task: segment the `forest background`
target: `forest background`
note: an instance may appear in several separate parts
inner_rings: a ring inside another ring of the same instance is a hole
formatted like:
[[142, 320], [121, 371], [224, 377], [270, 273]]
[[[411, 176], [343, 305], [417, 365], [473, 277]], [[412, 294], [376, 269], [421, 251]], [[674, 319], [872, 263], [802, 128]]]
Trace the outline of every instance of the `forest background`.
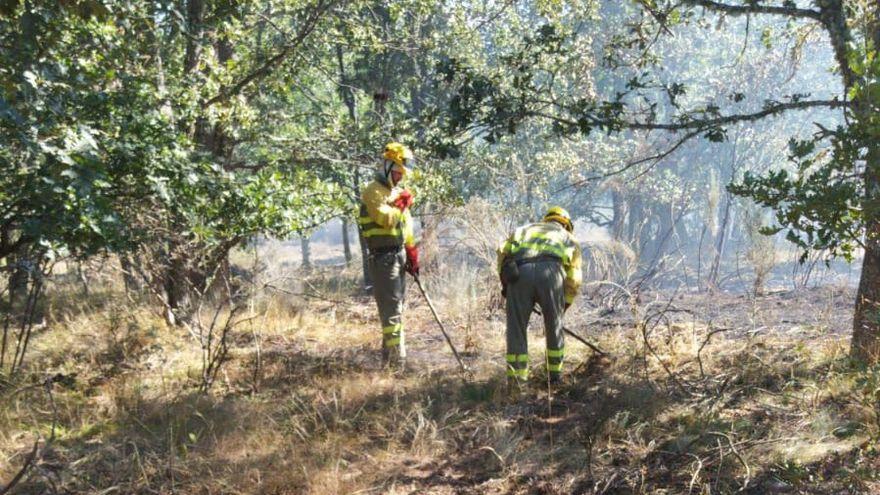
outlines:
[[[880, 81], [880, 8], [868, 0], [763, 1], [343, 1], [1, 1], [0, 10], [0, 263], [4, 272], [0, 383], [3, 492], [379, 492], [681, 492], [843, 489], [863, 493], [874, 483], [880, 341]], [[587, 256], [588, 284], [569, 321], [620, 359], [574, 354], [564, 389], [507, 404], [500, 393], [503, 314], [493, 267], [494, 249], [510, 230], [556, 203], [569, 208]], [[378, 339], [354, 217], [360, 187], [372, 177], [382, 146], [391, 139], [411, 145], [418, 159], [409, 186], [415, 191], [427, 282], [474, 373], [460, 384], [420, 299], [411, 289], [412, 339], [417, 368], [398, 379], [375, 368]], [[338, 260], [307, 239], [330, 224], [340, 233]]]

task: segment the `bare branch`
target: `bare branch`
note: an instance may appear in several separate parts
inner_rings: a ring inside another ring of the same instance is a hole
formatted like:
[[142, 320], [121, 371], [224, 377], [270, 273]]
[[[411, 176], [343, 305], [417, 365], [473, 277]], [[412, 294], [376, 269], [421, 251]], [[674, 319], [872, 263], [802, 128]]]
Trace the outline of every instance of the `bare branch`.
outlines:
[[697, 6], [717, 12], [721, 12], [732, 15], [766, 14], [781, 15], [792, 17], [812, 19], [818, 21], [822, 21], [822, 13], [818, 10], [793, 7], [767, 5], [756, 3], [750, 3], [746, 5], [733, 5], [711, 0], [682, 0], [685, 5]]
[[[737, 114], [702, 119], [696, 118], [684, 120], [676, 123], [658, 123], [647, 121], [618, 121], [609, 119], [586, 116], [589, 123], [596, 127], [612, 129], [660, 130], [673, 131], [695, 129], [706, 130], [735, 123], [756, 121], [771, 116], [794, 110], [805, 110], [815, 108], [840, 108], [849, 107], [850, 103], [835, 98], [830, 100], [812, 100], [768, 103], [764, 109], [753, 113]], [[526, 113], [526, 116], [545, 118], [569, 126], [578, 126], [579, 122], [570, 118], [559, 117], [545, 112], [534, 111]]]
[[[571, 183], [556, 190], [554, 194], [573, 187], [579, 187], [589, 182], [601, 180], [624, 173], [632, 168], [645, 163], [652, 162], [646, 171], [651, 169], [658, 163], [673, 153], [684, 144], [692, 138], [698, 135], [702, 131], [698, 130], [692, 130], [686, 134], [669, 148], [656, 154], [631, 161], [614, 170], [600, 174], [587, 177]], [[644, 171], [638, 175], [644, 174]]]

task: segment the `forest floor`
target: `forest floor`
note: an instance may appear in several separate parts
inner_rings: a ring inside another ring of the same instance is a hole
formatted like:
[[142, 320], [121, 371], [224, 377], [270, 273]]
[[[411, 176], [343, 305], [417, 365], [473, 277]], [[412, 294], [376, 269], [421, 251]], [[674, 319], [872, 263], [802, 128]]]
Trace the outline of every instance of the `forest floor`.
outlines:
[[[9, 480], [26, 460], [37, 439], [43, 439], [34, 466], [12, 493], [481, 494], [661, 493], [878, 493], [880, 370], [855, 367], [846, 357], [854, 291], [839, 286], [776, 292], [755, 298], [739, 294], [660, 292], [621, 302], [614, 312], [592, 308], [587, 298], [567, 317], [568, 327], [598, 344], [609, 356], [601, 359], [573, 339], [568, 339], [565, 383], [550, 391], [541, 368], [544, 348], [541, 323], [534, 321], [530, 336], [533, 374], [529, 389], [512, 398], [506, 391], [503, 364], [503, 321], [497, 296], [428, 285], [472, 374], [463, 377], [415, 286], [409, 286], [407, 317], [408, 370], [395, 374], [379, 367], [380, 333], [372, 300], [351, 283], [329, 282], [339, 277], [328, 270], [309, 276], [308, 290], [265, 286], [247, 308], [247, 319], [230, 333], [230, 355], [209, 393], [198, 392], [202, 353], [185, 328], [170, 327], [145, 304], [131, 301], [115, 288], [95, 289], [85, 298], [76, 286], [55, 287], [46, 304], [49, 318], [34, 340], [27, 373], [0, 395], [0, 480]], [[56, 377], [50, 386], [38, 385], [47, 377]]]

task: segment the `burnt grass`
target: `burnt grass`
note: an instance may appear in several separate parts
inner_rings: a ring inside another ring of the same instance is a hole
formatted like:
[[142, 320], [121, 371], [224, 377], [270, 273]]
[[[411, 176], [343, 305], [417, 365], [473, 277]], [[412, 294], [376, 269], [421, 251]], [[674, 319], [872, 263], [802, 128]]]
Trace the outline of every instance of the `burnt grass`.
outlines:
[[[141, 328], [134, 320], [94, 319], [116, 329], [89, 361], [81, 349], [72, 385], [52, 389], [60, 415], [53, 415], [46, 395], [37, 389], [14, 395], [6, 391], [3, 428], [16, 428], [4, 441], [3, 477], [16, 470], [34, 437], [56, 421], [58, 434], [14, 493], [377, 493], [535, 494], [570, 493], [875, 493], [880, 459], [876, 449], [878, 371], [852, 364], [845, 353], [854, 293], [849, 288], [825, 287], [793, 291], [777, 291], [756, 297], [729, 293], [655, 293], [609, 308], [584, 302], [566, 319], [570, 328], [600, 345], [609, 355], [597, 356], [569, 340], [566, 378], [560, 386], [550, 389], [539, 366], [542, 343], [540, 323], [531, 330], [533, 375], [526, 390], [508, 391], [503, 375], [500, 311], [489, 312], [476, 319], [454, 315], [447, 324], [459, 346], [466, 337], [478, 342], [463, 354], [472, 374], [460, 374], [425, 305], [417, 299], [409, 303], [409, 370], [398, 374], [381, 368], [370, 299], [356, 294], [345, 307], [331, 301], [313, 301], [274, 318], [287, 330], [267, 334], [256, 347], [252, 330], [236, 329], [223, 380], [206, 395], [197, 393], [192, 372], [170, 376], [170, 365], [156, 366], [157, 357], [188, 338]], [[59, 367], [59, 357], [32, 362]], [[311, 334], [289, 330], [312, 325]], [[32, 378], [50, 370], [33, 370]]]

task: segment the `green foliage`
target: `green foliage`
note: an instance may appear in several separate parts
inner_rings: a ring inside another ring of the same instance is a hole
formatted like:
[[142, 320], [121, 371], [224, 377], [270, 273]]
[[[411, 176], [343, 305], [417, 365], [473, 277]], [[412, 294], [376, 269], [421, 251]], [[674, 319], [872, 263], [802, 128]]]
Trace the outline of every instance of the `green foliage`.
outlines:
[[[163, 34], [163, 29], [178, 29], [172, 4], [73, 2], [27, 7], [9, 3], [0, 24], [0, 36], [5, 44], [20, 46], [21, 50], [2, 50], [0, 68], [0, 139], [9, 144], [0, 150], [0, 211], [3, 215], [2, 257], [23, 246], [38, 246], [84, 257], [102, 250], [122, 250], [155, 240], [156, 228], [173, 224], [174, 232], [211, 245], [260, 233], [283, 236], [290, 232], [310, 228], [340, 211], [341, 195], [335, 186], [321, 182], [302, 167], [292, 167], [287, 153], [266, 154], [267, 147], [242, 146], [243, 154], [232, 154], [238, 161], [256, 165], [242, 168], [213, 153], [205, 153], [193, 126], [223, 128], [227, 139], [249, 141], [260, 126], [257, 116], [260, 99], [239, 98], [207, 107], [202, 102], [252, 70], [260, 61], [244, 50], [221, 66], [209, 57], [202, 61], [206, 70], [183, 73], [183, 37]], [[240, 25], [243, 6], [223, 17], [221, 4], [215, 5], [217, 36], [248, 42], [253, 35]], [[297, 137], [299, 127], [282, 125], [281, 132]], [[289, 93], [282, 87], [275, 99]]]
[[786, 229], [786, 239], [805, 250], [800, 259], [805, 260], [809, 250], [828, 250], [830, 254], [851, 260], [857, 247], [865, 219], [862, 213], [862, 185], [855, 170], [851, 154], [854, 150], [851, 143], [845, 137], [849, 133], [844, 129], [838, 129], [837, 137], [833, 139], [832, 149], [823, 148], [817, 151], [817, 142], [792, 140], [790, 144], [790, 158], [796, 167], [796, 171], [773, 170], [760, 177], [747, 172], [741, 182], [729, 185], [728, 190], [737, 195], [750, 197], [760, 204], [775, 209], [777, 226], [764, 231], [769, 234]]
[[[124, 204], [132, 198], [132, 192], [144, 184], [135, 173], [137, 165], [116, 155], [116, 139], [126, 122], [124, 116], [114, 112], [115, 106], [138, 90], [136, 84], [116, 91], [109, 90], [116, 78], [112, 63], [96, 51], [120, 41], [101, 19], [92, 15], [99, 11], [87, 6], [94, 2], [83, 2], [78, 5], [44, 6], [25, 10], [9, 9], [17, 14], [0, 20], [0, 39], [21, 49], [0, 51], [0, 139], [9, 145], [0, 148], [0, 210], [3, 216], [3, 240], [0, 256], [8, 255], [19, 246], [39, 245], [52, 250], [63, 249], [79, 254], [89, 254], [106, 247], [119, 248], [127, 238], [127, 226], [122, 219]], [[81, 42], [94, 48], [77, 53], [71, 44]], [[145, 156], [128, 156], [132, 161], [143, 160]]]
[[802, 261], [806, 259], [810, 250], [828, 250], [830, 254], [852, 260], [857, 249], [864, 246], [863, 236], [869, 224], [880, 217], [876, 194], [872, 187], [866, 185], [866, 177], [876, 176], [880, 157], [870, 152], [870, 148], [880, 137], [880, 120], [876, 117], [880, 104], [880, 93], [876, 80], [880, 74], [880, 64], [875, 58], [875, 50], [850, 44], [847, 53], [848, 67], [855, 77], [846, 94], [857, 105], [847, 111], [850, 118], [849, 124], [832, 130], [822, 128], [813, 138], [804, 140], [792, 139], [789, 146], [789, 159], [795, 166], [792, 172], [784, 170], [772, 171], [763, 176], [746, 175], [741, 183], [732, 185], [729, 190], [738, 195], [750, 197], [756, 201], [775, 210], [777, 225], [766, 232], [786, 231], [786, 238], [803, 249]]

